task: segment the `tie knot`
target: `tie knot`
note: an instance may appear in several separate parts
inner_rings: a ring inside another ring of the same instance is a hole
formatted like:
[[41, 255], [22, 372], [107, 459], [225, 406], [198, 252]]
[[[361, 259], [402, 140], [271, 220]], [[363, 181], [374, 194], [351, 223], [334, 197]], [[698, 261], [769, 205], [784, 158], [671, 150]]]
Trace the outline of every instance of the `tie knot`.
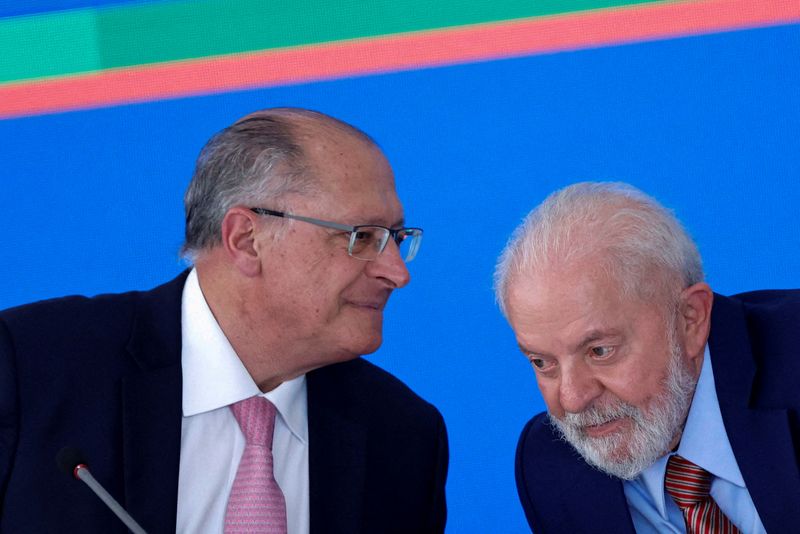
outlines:
[[260, 396], [256, 396], [238, 402], [230, 406], [233, 413], [245, 437], [247, 444], [265, 446], [271, 449], [272, 445], [274, 427], [277, 410], [273, 404], [265, 398]]
[[688, 507], [706, 500], [709, 496], [711, 481], [711, 474], [702, 468], [680, 456], [674, 454], [668, 461], [665, 480], [665, 488], [681, 509]]

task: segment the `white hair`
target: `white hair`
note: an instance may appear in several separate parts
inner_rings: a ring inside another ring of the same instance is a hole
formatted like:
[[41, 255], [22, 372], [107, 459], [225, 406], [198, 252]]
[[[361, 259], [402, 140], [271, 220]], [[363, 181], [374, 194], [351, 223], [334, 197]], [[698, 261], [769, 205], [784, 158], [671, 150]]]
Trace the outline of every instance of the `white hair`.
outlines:
[[596, 260], [619, 285], [625, 294], [635, 294], [644, 298], [669, 291], [677, 285], [682, 289], [704, 279], [701, 259], [696, 246], [674, 214], [644, 193], [627, 183], [585, 182], [572, 185], [553, 193], [527, 215], [513, 233], [497, 262], [494, 278], [495, 295], [502, 312], [507, 315], [506, 301], [509, 282], [517, 275], [533, 274], [555, 264], [567, 266], [593, 255]]

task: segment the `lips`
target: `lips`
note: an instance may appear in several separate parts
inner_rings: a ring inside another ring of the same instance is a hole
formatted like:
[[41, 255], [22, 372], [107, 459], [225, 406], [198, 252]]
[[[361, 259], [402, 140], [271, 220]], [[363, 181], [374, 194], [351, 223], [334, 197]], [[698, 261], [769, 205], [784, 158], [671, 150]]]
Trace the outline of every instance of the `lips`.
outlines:
[[352, 302], [351, 300], [350, 304], [354, 306], [377, 310], [378, 311], [382, 310], [385, 304], [386, 303], [374, 302]]
[[599, 424], [587, 425], [583, 428], [584, 433], [590, 437], [601, 437], [616, 432], [623, 423], [623, 419], [619, 418], [615, 418]]
[[383, 294], [379, 293], [375, 295], [366, 295], [347, 297], [344, 299], [347, 304], [357, 307], [380, 311], [384, 309], [388, 300], [390, 293]]

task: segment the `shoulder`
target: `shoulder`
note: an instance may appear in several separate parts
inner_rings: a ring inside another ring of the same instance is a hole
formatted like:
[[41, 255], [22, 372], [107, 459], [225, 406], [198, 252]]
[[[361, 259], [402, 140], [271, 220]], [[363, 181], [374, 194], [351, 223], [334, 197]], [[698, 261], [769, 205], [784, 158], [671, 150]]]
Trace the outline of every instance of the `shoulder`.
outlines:
[[443, 532], [446, 519], [445, 488], [449, 458], [447, 436], [443, 418], [435, 407], [420, 397], [398, 378], [362, 358], [320, 368], [307, 374], [309, 437], [311, 442], [326, 442], [330, 450], [310, 447], [310, 464], [314, 466], [316, 455], [336, 456], [344, 453], [359, 458], [349, 460], [342, 465], [351, 463], [364, 473], [364, 527], [366, 531], [386, 531], [388, 517], [392, 518], [389, 530], [400, 532]]
[[771, 340], [780, 342], [786, 340], [793, 342], [800, 338], [800, 332], [796, 326], [800, 318], [800, 290], [762, 290], [743, 293], [727, 297], [715, 294], [714, 303], [712, 310], [712, 337], [722, 335], [736, 335], [737, 331], [744, 331], [755, 345]]
[[152, 289], [143, 291], [135, 290], [117, 293], [107, 293], [89, 297], [81, 295], [73, 295], [43, 300], [6, 309], [0, 310], [0, 319], [8, 324], [16, 326], [24, 322], [34, 321], [47, 323], [57, 321], [74, 320], [78, 321], [89, 319], [94, 320], [98, 317], [114, 319], [118, 316], [125, 317], [125, 311], [130, 316], [134, 313], [133, 309], [138, 300], [152, 300], [158, 303], [179, 298], [184, 284], [189, 271], [185, 271], [175, 278]]
[[[13, 351], [33, 364], [39, 356], [57, 360], [68, 354], [82, 354], [87, 356], [100, 351], [124, 346], [129, 340], [137, 319], [141, 320], [150, 309], [180, 308], [180, 295], [185, 277], [185, 273], [174, 280], [149, 291], [133, 291], [115, 294], [105, 294], [89, 297], [76, 295], [40, 301], [0, 311], [0, 348]], [[165, 306], [170, 301], [173, 306]]]
[[308, 373], [309, 397], [315, 397], [322, 402], [332, 402], [348, 408], [353, 413], [360, 413], [372, 417], [397, 417], [397, 423], [404, 420], [422, 422], [426, 421], [438, 424], [442, 417], [436, 408], [418, 395], [399, 379], [376, 365], [361, 358], [324, 367]]
[[630, 521], [621, 481], [599, 471], [587, 464], [574, 448], [562, 439], [551, 425], [546, 413], [541, 413], [529, 421], [522, 431], [517, 447], [515, 471], [518, 494], [531, 529], [538, 532], [633, 532]]
[[588, 467], [585, 462], [569, 444], [562, 440], [550, 423], [546, 413], [540, 413], [531, 419], [524, 427], [518, 442], [515, 461], [515, 471], [517, 486], [522, 501], [539, 505], [546, 496], [555, 492], [563, 491], [564, 486], [572, 482], [564, 475], [566, 470]]
[[522, 484], [527, 487], [554, 487], [563, 484], [564, 480], [563, 475], [565, 466], [573, 465], [577, 467], [584, 466], [589, 467], [574, 449], [560, 437], [550, 423], [547, 414], [543, 412], [535, 416], [525, 425], [519, 439], [516, 452], [516, 468], [518, 484]]
[[716, 321], [716, 326], [721, 329], [727, 326], [734, 328], [744, 326], [750, 335], [756, 341], [768, 338], [777, 339], [788, 338], [794, 340], [800, 337], [800, 332], [796, 328], [800, 315], [800, 290], [758, 290], [725, 297], [720, 295], [715, 295], [714, 306], [712, 310], [712, 333]]
[[740, 315], [748, 322], [761, 320], [761, 319], [780, 322], [790, 318], [794, 323], [800, 314], [800, 290], [758, 290], [727, 296], [715, 294], [713, 313], [717, 312], [726, 316], [734, 314]]
[[0, 311], [0, 322], [17, 347], [23, 349], [29, 344], [36, 346], [51, 346], [61, 341], [77, 344], [82, 340], [95, 340], [99, 337], [123, 336], [129, 328], [134, 312], [135, 292], [115, 295], [102, 295], [90, 298], [82, 296], [71, 296], [41, 301]]
[[[133, 326], [133, 297], [119, 295], [89, 298], [76, 296], [38, 302], [0, 312], [0, 372], [13, 382], [20, 406], [38, 406], [37, 410], [57, 414], [64, 399], [88, 398], [101, 392], [107, 396], [105, 378], [112, 378], [111, 383], [127, 368], [126, 348]], [[101, 387], [96, 382], [99, 378], [105, 381]]]
[[791, 398], [796, 406], [800, 401], [796, 385], [800, 378], [800, 361], [797, 357], [797, 347], [800, 340], [800, 329], [796, 328], [800, 320], [800, 290], [761, 290], [725, 297], [716, 295], [712, 312], [712, 325], [709, 343], [711, 351], [715, 377], [728, 379], [742, 374], [748, 365], [755, 365], [747, 379], [748, 384], [754, 377], [757, 396], [764, 406], [782, 406]]
[[564, 513], [558, 510], [560, 497], [564, 496], [563, 503], [574, 503], [574, 498], [564, 495], [572, 481], [571, 477], [565, 476], [567, 472], [584, 461], [570, 453], [575, 451], [557, 436], [550, 424], [546, 413], [540, 413], [532, 418], [524, 427], [517, 445], [515, 461], [515, 478], [519, 498], [531, 529], [544, 532], [556, 531], [552, 525], [560, 523]]
[[418, 395], [399, 379], [376, 365], [361, 358], [328, 366], [312, 371], [307, 375], [308, 385], [309, 409], [315, 409], [322, 405], [343, 415], [352, 420], [364, 422], [371, 429], [391, 427], [391, 431], [412, 435], [421, 432], [426, 435], [430, 433], [445, 435], [444, 420], [436, 407]]
[[795, 307], [800, 307], [800, 289], [767, 289], [763, 290], [756, 290], [733, 295], [729, 298], [741, 301], [747, 305], [771, 307], [780, 307], [784, 306]]

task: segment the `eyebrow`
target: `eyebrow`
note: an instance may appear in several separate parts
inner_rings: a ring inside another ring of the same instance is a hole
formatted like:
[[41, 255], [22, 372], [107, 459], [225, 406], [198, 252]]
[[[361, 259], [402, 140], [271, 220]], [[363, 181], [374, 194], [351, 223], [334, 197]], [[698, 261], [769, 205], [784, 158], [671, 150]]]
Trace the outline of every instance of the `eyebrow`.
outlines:
[[403, 218], [401, 218], [392, 224], [386, 225], [381, 220], [377, 219], [368, 219], [369, 222], [361, 223], [359, 224], [363, 225], [371, 225], [384, 226], [391, 229], [396, 229], [401, 228], [405, 226], [405, 222]]
[[517, 343], [517, 345], [521, 352], [527, 356], [528, 355], [542, 355], [544, 354], [534, 350], [530, 350], [526, 347], [519, 343]]
[[580, 349], [585, 347], [588, 345], [600, 340], [615, 337], [621, 337], [621, 332], [615, 329], [607, 331], [603, 331], [598, 329], [592, 329], [575, 347], [575, 349]]
[[[621, 332], [615, 329], [605, 331], [597, 329], [593, 329], [586, 334], [579, 343], [578, 343], [572, 348], [572, 352], [574, 352], [602, 339], [621, 337]], [[543, 356], [550, 356], [550, 354], [530, 349], [518, 342], [517, 345], [523, 354], [528, 355], [533, 354]]]

